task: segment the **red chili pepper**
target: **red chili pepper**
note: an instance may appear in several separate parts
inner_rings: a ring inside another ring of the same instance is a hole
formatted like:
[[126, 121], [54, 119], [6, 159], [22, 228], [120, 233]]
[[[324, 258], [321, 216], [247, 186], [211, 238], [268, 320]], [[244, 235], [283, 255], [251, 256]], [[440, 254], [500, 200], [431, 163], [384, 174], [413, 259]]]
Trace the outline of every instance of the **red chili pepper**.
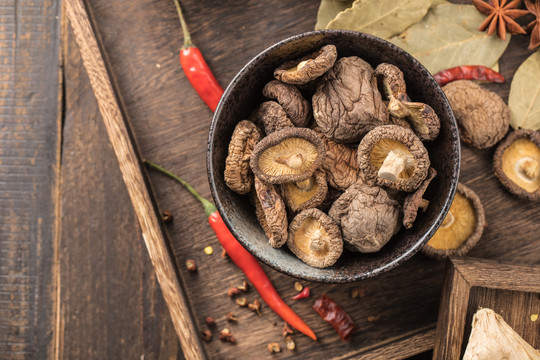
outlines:
[[304, 287], [304, 288], [301, 292], [294, 296], [293, 297], [294, 300], [299, 300], [307, 298], [310, 296], [310, 288], [308, 287]]
[[314, 302], [313, 309], [317, 311], [322, 318], [333, 326], [343, 341], [348, 341], [357, 329], [356, 325], [350, 316], [336, 303], [325, 294], [323, 294], [321, 298]]
[[158, 165], [145, 160], [146, 164], [155, 169], [173, 178], [185, 187], [203, 206], [209, 222], [219, 241], [232, 261], [240, 268], [265, 302], [271, 309], [293, 327], [314, 340], [317, 339], [315, 334], [308, 326], [283, 300], [279, 295], [261, 266], [257, 260], [236, 240], [223, 221], [214, 204], [209, 201], [198, 193], [189, 183]]
[[442, 86], [450, 82], [463, 79], [468, 80], [478, 80], [494, 82], [499, 83], [503, 83], [505, 80], [503, 76], [499, 73], [485, 66], [473, 65], [468, 66], [459, 66], [444, 70], [433, 75], [438, 84]]
[[211, 110], [215, 110], [223, 94], [223, 89], [219, 84], [205, 60], [200, 50], [192, 43], [190, 34], [187, 29], [187, 25], [184, 19], [182, 11], [178, 0], [173, 0], [176, 6], [179, 16], [184, 36], [184, 44], [180, 51], [180, 62], [183, 70], [192, 86]]

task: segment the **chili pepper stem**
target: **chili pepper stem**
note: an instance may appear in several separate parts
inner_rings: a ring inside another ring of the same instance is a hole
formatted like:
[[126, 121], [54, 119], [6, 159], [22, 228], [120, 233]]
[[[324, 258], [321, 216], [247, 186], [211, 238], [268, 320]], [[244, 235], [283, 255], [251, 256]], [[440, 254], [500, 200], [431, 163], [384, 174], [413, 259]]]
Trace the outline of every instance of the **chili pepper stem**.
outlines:
[[217, 211], [216, 206], [197, 192], [191, 185], [184, 180], [178, 176], [170, 172], [159, 165], [147, 160], [142, 161], [150, 167], [155, 169], [172, 178], [178, 182], [186, 188], [202, 205], [206, 214], [208, 217], [213, 213]]
[[190, 47], [193, 47], [194, 45], [192, 42], [190, 34], [188, 30], [187, 25], [183, 16], [183, 13], [178, 0], [173, 0], [177, 10], [181, 24], [181, 27], [183, 32], [184, 40], [184, 44], [182, 48], [183, 49]]

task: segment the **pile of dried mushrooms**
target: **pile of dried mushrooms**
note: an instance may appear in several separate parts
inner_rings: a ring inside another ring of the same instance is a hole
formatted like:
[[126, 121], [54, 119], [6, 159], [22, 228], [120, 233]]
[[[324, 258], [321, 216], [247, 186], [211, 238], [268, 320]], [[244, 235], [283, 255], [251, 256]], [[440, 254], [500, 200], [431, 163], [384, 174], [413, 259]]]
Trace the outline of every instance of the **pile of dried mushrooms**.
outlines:
[[335, 45], [326, 45], [319, 50], [302, 58], [285, 63], [274, 71], [274, 78], [261, 90], [266, 99], [252, 114], [251, 121], [243, 120], [238, 123], [232, 136], [226, 161], [225, 180], [230, 189], [240, 194], [251, 194], [258, 219], [272, 247], [278, 248], [286, 244], [297, 257], [311, 266], [322, 268], [334, 265], [345, 248], [351, 251], [365, 253], [378, 252], [403, 225], [408, 229], [412, 227], [419, 209], [425, 211], [430, 203], [422, 197], [427, 187], [436, 175], [423, 142], [434, 140], [438, 135], [441, 122], [430, 105], [412, 101], [406, 93], [406, 84], [401, 70], [393, 64], [383, 63], [374, 68], [361, 58], [354, 56], [338, 58]]

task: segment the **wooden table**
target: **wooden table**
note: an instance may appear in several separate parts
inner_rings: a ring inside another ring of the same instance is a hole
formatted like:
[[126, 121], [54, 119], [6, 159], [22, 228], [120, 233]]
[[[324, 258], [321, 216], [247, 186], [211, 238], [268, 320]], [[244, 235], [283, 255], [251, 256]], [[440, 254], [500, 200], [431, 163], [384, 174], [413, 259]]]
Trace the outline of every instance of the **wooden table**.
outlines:
[[[3, 190], [0, 202], [0, 359], [47, 358], [181, 358], [181, 352], [110, 145], [74, 39], [57, 0], [5, 0], [0, 5], [0, 180]], [[221, 250], [197, 202], [176, 184], [154, 172], [150, 178], [160, 207], [175, 214], [175, 220], [168, 227], [171, 247], [199, 329], [205, 328], [204, 318], [210, 315], [218, 319], [218, 328], [229, 326], [239, 341], [235, 346], [214, 340], [205, 346], [210, 357], [221, 359], [263, 357], [346, 358], [359, 353], [371, 358], [405, 358], [432, 348], [444, 265], [419, 254], [399, 268], [377, 278], [347, 285], [323, 285], [305, 282], [317, 296], [327, 292], [354, 316], [361, 330], [349, 345], [341, 342], [330, 327], [310, 309], [311, 301], [289, 303], [314, 329], [321, 339], [317, 345], [297, 334], [297, 353], [284, 352], [272, 357], [266, 351], [266, 342], [281, 341], [281, 320], [266, 308], [262, 318], [237, 306], [225, 294], [230, 285], [239, 285], [244, 278], [237, 267], [219, 256]], [[212, 114], [192, 90], [180, 68], [177, 55], [183, 39], [173, 3], [168, 0], [119, 1], [92, 0], [89, 6], [143, 156], [169, 167], [190, 182], [205, 196], [209, 196], [205, 164], [207, 130]], [[200, 47], [221, 84], [226, 85], [249, 59], [279, 39], [314, 28], [318, 1], [248, 1], [187, 0], [181, 1], [195, 42]], [[537, 204], [523, 202], [506, 192], [492, 174], [491, 161], [494, 149], [480, 151], [463, 146], [462, 181], [478, 192], [485, 206], [488, 226], [482, 239], [469, 255], [531, 263], [540, 263], [540, 212]], [[508, 83], [488, 86], [507, 99], [512, 73], [529, 53], [526, 49], [528, 38], [515, 36], [499, 65]], [[265, 267], [279, 292], [288, 300], [294, 293], [294, 280]], [[183, 265], [189, 256], [199, 263], [198, 274], [189, 274]], [[239, 323], [227, 325], [222, 317], [230, 310], [238, 315]], [[353, 300], [348, 293], [354, 288], [365, 289], [365, 297]], [[203, 248], [211, 244], [216, 252], [212, 256], [204, 255]], [[377, 322], [367, 322], [367, 316], [380, 316]], [[259, 298], [252, 290], [247, 299]]]

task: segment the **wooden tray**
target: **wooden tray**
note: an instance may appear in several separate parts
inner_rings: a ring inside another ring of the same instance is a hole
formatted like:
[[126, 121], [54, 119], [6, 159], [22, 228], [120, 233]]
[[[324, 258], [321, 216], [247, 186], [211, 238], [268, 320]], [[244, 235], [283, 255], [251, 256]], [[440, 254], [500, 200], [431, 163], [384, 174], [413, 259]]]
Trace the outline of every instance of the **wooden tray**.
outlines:
[[506, 322], [526, 341], [536, 349], [540, 348], [540, 322], [531, 320], [530, 315], [540, 313], [540, 265], [533, 265], [511, 264], [479, 259], [463, 259], [455, 258], [448, 262], [439, 313], [434, 351], [434, 359], [447, 360], [460, 359], [464, 354], [470, 334], [473, 315], [480, 308], [490, 308], [503, 317]]
[[[401, 359], [429, 350], [434, 344], [436, 322], [445, 264], [419, 254], [403, 265], [377, 278], [346, 285], [330, 285], [302, 282], [312, 288], [312, 299], [296, 302], [290, 299], [295, 293], [293, 285], [296, 280], [265, 267], [276, 288], [294, 309], [316, 332], [320, 340], [316, 343], [296, 333], [298, 351], [269, 355], [265, 344], [275, 341], [283, 343], [280, 318], [264, 307], [262, 319], [248, 310], [239, 308], [225, 295], [229, 286], [241, 283], [244, 278], [235, 265], [219, 256], [221, 250], [199, 204], [177, 184], [158, 174], [151, 172], [150, 177], [159, 207], [175, 214], [175, 221], [166, 227], [170, 238], [170, 254], [176, 261], [179, 280], [194, 316], [194, 325], [198, 332], [206, 327], [204, 318], [211, 315], [217, 319], [217, 330], [228, 326], [236, 336], [238, 345], [222, 343], [216, 339], [202, 345], [208, 357], [217, 359], [280, 358], [340, 359], [347, 358]], [[88, 6], [109, 64], [109, 73], [115, 78], [124, 110], [143, 156], [159, 163], [187, 179], [205, 196], [209, 197], [205, 165], [207, 131], [212, 114], [191, 88], [179, 66], [178, 51], [183, 41], [173, 2], [144, 0], [135, 2], [94, 0]], [[182, 3], [194, 40], [200, 47], [221, 84], [226, 85], [247, 61], [268, 46], [288, 36], [313, 29], [318, 1], [304, 0], [291, 3], [279, 1], [203, 1], [187, 0]], [[540, 261], [538, 237], [531, 235], [540, 232], [537, 207], [513, 197], [503, 189], [491, 172], [492, 150], [479, 151], [463, 147], [462, 181], [478, 192], [484, 204], [489, 225], [477, 247], [471, 252], [474, 256], [499, 259], [519, 257], [523, 262], [534, 263]], [[81, 72], [79, 53], [69, 30], [66, 43], [66, 79], [77, 77], [76, 89], [66, 85], [71, 96], [66, 105], [67, 111], [76, 111], [77, 118], [68, 120], [73, 132], [67, 134], [66, 141], [83, 133], [105, 162], [111, 154], [101, 128], [87, 125], [101, 120], [95, 102], [87, 95], [89, 84]], [[352, 315], [360, 329], [349, 343], [342, 342], [331, 326], [321, 320], [311, 308], [313, 300], [326, 292]], [[136, 306], [129, 307], [118, 304], [114, 311], [125, 319], [122, 324], [113, 324], [106, 318], [90, 323], [82, 337], [79, 325], [67, 308], [64, 322], [63, 344], [77, 344], [106, 327], [112, 334], [118, 326], [131, 330], [128, 311], [138, 311]], [[171, 344], [176, 342], [174, 333], [164, 325], [162, 332], [152, 334], [157, 300], [149, 301], [143, 294], [141, 302], [144, 316], [150, 318], [141, 343]], [[118, 259], [124, 259], [122, 252], [103, 253], [101, 246], [90, 241], [83, 248], [74, 241], [66, 252], [75, 253], [83, 259], [89, 255], [102, 258], [108, 272], [120, 271]], [[525, 37], [515, 37], [500, 64], [503, 74], [509, 79], [521, 61], [528, 55]], [[101, 299], [101, 292], [80, 296], [74, 281], [66, 285], [62, 297], [79, 299], [78, 308]], [[129, 212], [131, 205], [127, 197], [108, 192], [111, 201], [98, 203], [92, 212], [111, 208]], [[127, 283], [155, 290], [152, 278], [147, 275]], [[194, 258], [200, 266], [197, 274], [188, 273], [183, 265], [188, 258]], [[240, 318], [238, 324], [228, 324], [223, 317], [231, 310]], [[119, 177], [117, 170], [97, 180], [117, 183]], [[67, 271], [80, 272], [85, 262], [68, 263]], [[507, 98], [508, 84], [489, 87]], [[87, 216], [87, 210], [72, 207], [70, 217]], [[80, 276], [93, 276], [101, 268], [88, 266]], [[77, 346], [65, 345], [64, 356], [77, 355]], [[362, 298], [351, 298], [351, 290], [358, 288], [366, 292]], [[80, 158], [93, 159], [91, 153], [76, 147]], [[213, 245], [214, 255], [204, 255], [203, 248]], [[259, 296], [252, 290], [247, 296], [250, 301]], [[109, 292], [124, 294], [111, 285]], [[126, 240], [118, 236], [118, 244]], [[70, 167], [77, 168], [77, 160]]]

